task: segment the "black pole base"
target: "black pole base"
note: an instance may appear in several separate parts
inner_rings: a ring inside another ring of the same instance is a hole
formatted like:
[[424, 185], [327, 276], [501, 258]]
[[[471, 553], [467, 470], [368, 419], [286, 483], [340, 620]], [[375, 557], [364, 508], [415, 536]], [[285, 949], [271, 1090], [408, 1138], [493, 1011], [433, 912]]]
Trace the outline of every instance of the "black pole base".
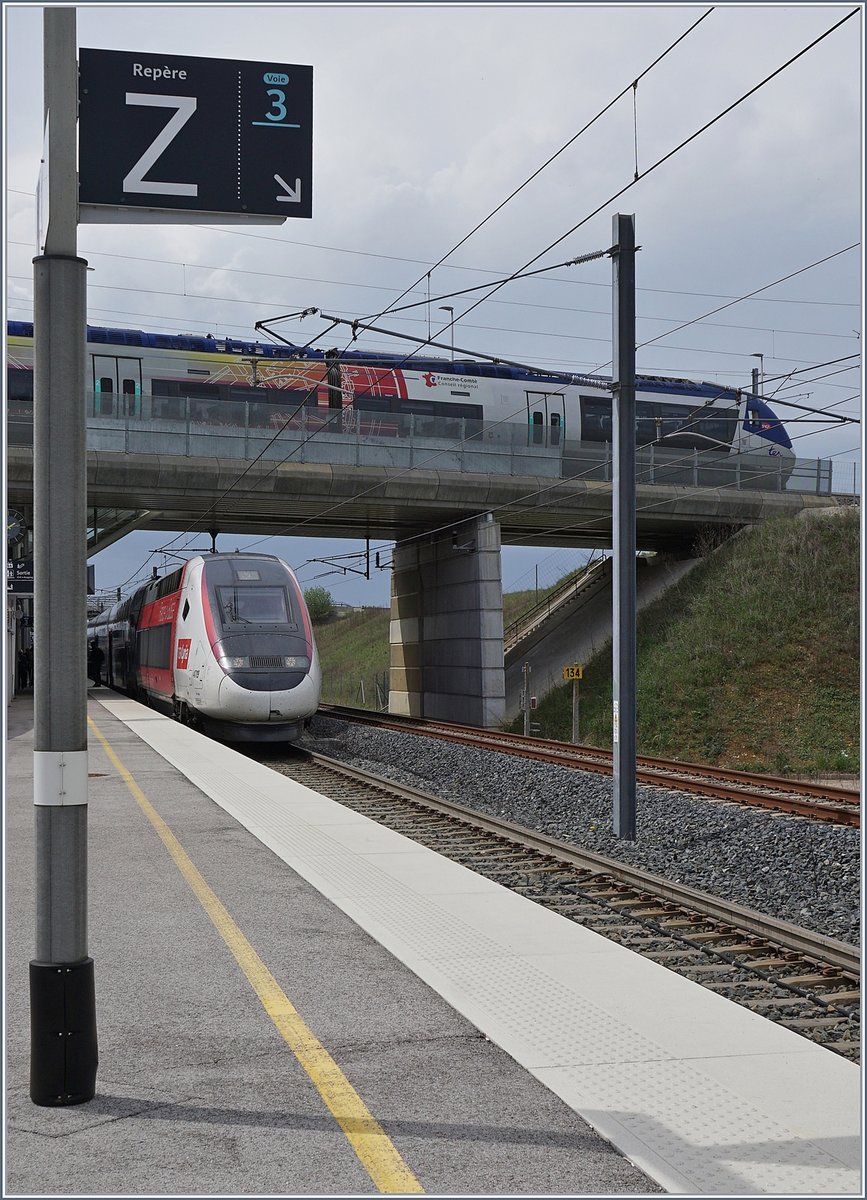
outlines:
[[31, 1053], [30, 1096], [34, 1104], [42, 1106], [60, 1106], [81, 1104], [94, 1098], [98, 1058], [93, 959], [86, 958], [74, 963], [30, 962]]

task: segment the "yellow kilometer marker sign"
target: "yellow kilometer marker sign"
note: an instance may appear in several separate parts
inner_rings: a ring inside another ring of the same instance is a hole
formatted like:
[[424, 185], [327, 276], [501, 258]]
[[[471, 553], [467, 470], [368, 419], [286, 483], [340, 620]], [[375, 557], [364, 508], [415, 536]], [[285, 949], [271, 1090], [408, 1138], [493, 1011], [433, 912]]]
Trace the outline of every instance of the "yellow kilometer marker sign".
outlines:
[[577, 664], [564, 666], [563, 675], [564, 681], [569, 681], [580, 680], [583, 676], [583, 666]]

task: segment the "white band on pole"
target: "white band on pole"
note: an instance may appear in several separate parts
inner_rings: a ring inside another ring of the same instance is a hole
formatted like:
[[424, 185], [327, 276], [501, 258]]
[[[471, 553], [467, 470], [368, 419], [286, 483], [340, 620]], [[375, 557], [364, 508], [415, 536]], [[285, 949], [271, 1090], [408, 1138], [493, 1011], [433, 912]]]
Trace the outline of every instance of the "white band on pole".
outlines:
[[34, 751], [34, 804], [38, 806], [63, 806], [88, 805], [88, 751]]

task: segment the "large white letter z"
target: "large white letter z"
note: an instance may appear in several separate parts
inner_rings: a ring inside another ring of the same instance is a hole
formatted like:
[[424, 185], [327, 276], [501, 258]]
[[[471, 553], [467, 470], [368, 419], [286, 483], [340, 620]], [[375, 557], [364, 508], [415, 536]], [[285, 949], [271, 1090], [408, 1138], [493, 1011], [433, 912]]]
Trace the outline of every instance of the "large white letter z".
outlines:
[[143, 179], [144, 174], [152, 167], [196, 110], [197, 99], [192, 97], [131, 93], [126, 93], [126, 104], [172, 108], [177, 110], [164, 128], [125, 177], [123, 183], [123, 192], [187, 196], [196, 197], [198, 191], [197, 184], [190, 184], [167, 182], [150, 182]]

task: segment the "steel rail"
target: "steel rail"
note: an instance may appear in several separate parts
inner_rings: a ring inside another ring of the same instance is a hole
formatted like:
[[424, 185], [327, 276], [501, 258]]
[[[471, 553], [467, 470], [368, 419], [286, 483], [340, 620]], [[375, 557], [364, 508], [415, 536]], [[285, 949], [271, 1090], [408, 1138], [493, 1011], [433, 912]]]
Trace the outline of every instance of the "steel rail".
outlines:
[[600, 854], [580, 848], [503, 819], [366, 772], [323, 754], [307, 751], [311, 760], [348, 779], [378, 788], [414, 804], [515, 843], [521, 847], [557, 859], [574, 868], [591, 874], [615, 878], [632, 888], [653, 892], [672, 903], [753, 936], [771, 940], [778, 945], [855, 975], [860, 974], [860, 948], [710, 895]]
[[[636, 778], [645, 785], [667, 787], [735, 802], [767, 807], [819, 820], [860, 827], [860, 795], [853, 790], [684, 762], [638, 756]], [[379, 713], [336, 705], [321, 705], [319, 711], [323, 715], [446, 740], [479, 748], [488, 748], [549, 763], [609, 775], [614, 771], [611, 751], [481, 728], [457, 725], [445, 722]]]

